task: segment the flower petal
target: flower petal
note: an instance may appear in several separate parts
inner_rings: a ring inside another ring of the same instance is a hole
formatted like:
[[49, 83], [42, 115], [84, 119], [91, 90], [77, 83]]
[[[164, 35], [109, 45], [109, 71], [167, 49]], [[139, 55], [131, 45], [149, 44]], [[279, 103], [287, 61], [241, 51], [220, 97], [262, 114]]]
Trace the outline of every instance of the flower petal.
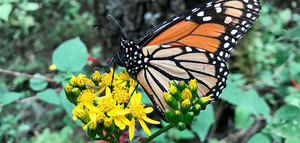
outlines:
[[154, 124], [160, 124], [160, 122], [158, 121], [153, 120], [149, 118], [146, 116], [145, 115], [142, 119], [149, 123]]
[[109, 87], [107, 85], [105, 95], [107, 96], [111, 94], [111, 91]]
[[129, 136], [130, 140], [132, 140], [134, 135], [135, 121], [135, 120], [136, 119], [132, 118], [129, 128]]
[[107, 113], [108, 116], [118, 116], [128, 114], [129, 111], [128, 110], [124, 110], [116, 109], [117, 110], [113, 110]]
[[153, 108], [152, 107], [148, 107], [144, 109], [145, 113], [147, 113], [147, 114], [152, 112], [153, 110]]
[[151, 136], [151, 133], [149, 129], [145, 123], [142, 119], [138, 119], [144, 131], [150, 136]]

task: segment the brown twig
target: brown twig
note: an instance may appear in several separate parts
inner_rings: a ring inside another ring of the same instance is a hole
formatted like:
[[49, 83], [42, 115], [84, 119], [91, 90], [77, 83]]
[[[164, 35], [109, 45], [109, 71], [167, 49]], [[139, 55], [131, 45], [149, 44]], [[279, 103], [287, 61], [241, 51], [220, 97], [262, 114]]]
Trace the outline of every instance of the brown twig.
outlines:
[[0, 67], [0, 73], [3, 73], [19, 77], [23, 77], [42, 80], [49, 82], [57, 83], [58, 82], [54, 79], [45, 77], [36, 77], [36, 76], [25, 73], [16, 72], [2, 69]]
[[262, 130], [263, 130], [266, 125], [266, 119], [262, 116], [258, 116], [260, 117], [256, 117], [254, 122], [251, 127], [247, 130], [241, 130], [221, 140], [225, 142], [236, 143], [247, 143], [250, 138], [254, 135]]

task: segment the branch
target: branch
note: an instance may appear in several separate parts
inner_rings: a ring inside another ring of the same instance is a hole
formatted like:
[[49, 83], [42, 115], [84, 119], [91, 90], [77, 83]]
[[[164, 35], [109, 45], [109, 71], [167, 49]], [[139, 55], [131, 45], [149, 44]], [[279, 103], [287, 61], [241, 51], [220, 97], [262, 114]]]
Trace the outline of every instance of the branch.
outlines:
[[3, 73], [19, 77], [23, 77], [42, 80], [49, 82], [56, 83], [58, 83], [55, 79], [44, 77], [36, 77], [36, 76], [24, 73], [17, 72], [6, 70], [0, 68], [0, 73]]
[[262, 130], [263, 130], [267, 123], [266, 124], [266, 119], [262, 116], [258, 117], [256, 117], [254, 122], [251, 127], [247, 130], [242, 130], [235, 133], [221, 140], [224, 142], [237, 143], [247, 143], [249, 139], [257, 133], [258, 133]]

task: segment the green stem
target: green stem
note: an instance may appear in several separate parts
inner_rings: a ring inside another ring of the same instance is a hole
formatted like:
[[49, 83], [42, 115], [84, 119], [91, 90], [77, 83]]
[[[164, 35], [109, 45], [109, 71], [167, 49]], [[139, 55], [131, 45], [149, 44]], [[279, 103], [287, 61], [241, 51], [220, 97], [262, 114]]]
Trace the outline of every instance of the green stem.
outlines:
[[174, 123], [170, 123], [169, 125], [161, 129], [150, 136], [141, 143], [145, 143], [149, 142], [158, 136], [167, 131], [175, 126], [175, 124]]

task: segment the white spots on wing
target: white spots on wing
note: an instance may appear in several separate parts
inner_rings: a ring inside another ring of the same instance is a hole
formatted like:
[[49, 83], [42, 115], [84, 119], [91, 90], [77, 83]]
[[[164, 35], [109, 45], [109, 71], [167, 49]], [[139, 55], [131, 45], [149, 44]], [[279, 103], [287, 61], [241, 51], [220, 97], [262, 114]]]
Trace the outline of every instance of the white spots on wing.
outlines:
[[253, 5], [249, 4], [246, 6], [250, 9], [253, 9]]
[[232, 43], [235, 43], [236, 41], [233, 37], [232, 39]]
[[229, 36], [225, 36], [224, 39], [224, 40], [228, 41], [226, 40], [229, 40]]
[[222, 51], [218, 54], [222, 57], [224, 54], [224, 52]]
[[147, 63], [149, 59], [150, 58], [144, 58], [144, 62]]
[[193, 12], [197, 12], [200, 8], [195, 8], [191, 11]]
[[242, 24], [243, 25], [247, 24], [247, 22], [245, 21], [243, 21]]
[[227, 53], [225, 53], [225, 57], [228, 58], [229, 58], [229, 54]]
[[204, 16], [204, 11], [202, 11], [198, 13], [197, 16], [201, 17]]
[[202, 52], [207, 52], [204, 50], [199, 48], [195, 48], [199, 51]]
[[220, 68], [219, 71], [220, 72], [222, 73], [224, 69], [222, 68]]
[[221, 7], [217, 7], [216, 10], [217, 13], [221, 13], [222, 12], [222, 8]]
[[216, 61], [213, 61], [214, 66], [216, 63]]
[[138, 64], [141, 64], [143, 62], [140, 60], [139, 59]]
[[223, 63], [221, 63], [221, 67], [225, 67], [225, 64]]
[[228, 16], [227, 18], [226, 16], [224, 23], [227, 24], [231, 23], [233, 20], [232, 18]]
[[180, 18], [179, 16], [175, 18], [172, 20], [174, 21]]
[[188, 52], [192, 52], [192, 49], [190, 47], [186, 47], [186, 51]]
[[216, 7], [216, 8], [221, 6], [221, 3], [217, 3], [219, 4], [215, 4], [214, 7]]
[[209, 54], [211, 58], [214, 58], [214, 54], [212, 53]]
[[229, 43], [225, 43], [224, 46], [224, 48], [227, 48], [231, 45]]
[[208, 21], [212, 20], [212, 17], [211, 16], [207, 16], [203, 18], [203, 21]]
[[212, 2], [207, 3], [207, 6], [205, 7], [211, 7], [212, 6]]
[[185, 19], [187, 20], [191, 20], [191, 16], [189, 16]]
[[226, 72], [224, 72], [224, 75], [227, 76], [229, 74], [226, 70]]
[[246, 17], [247, 16], [249, 18], [251, 18], [252, 14], [251, 13], [247, 13]]
[[249, 3], [249, 0], [242, 0], [246, 3]]
[[231, 34], [234, 35], [239, 31], [235, 29], [231, 31]]

